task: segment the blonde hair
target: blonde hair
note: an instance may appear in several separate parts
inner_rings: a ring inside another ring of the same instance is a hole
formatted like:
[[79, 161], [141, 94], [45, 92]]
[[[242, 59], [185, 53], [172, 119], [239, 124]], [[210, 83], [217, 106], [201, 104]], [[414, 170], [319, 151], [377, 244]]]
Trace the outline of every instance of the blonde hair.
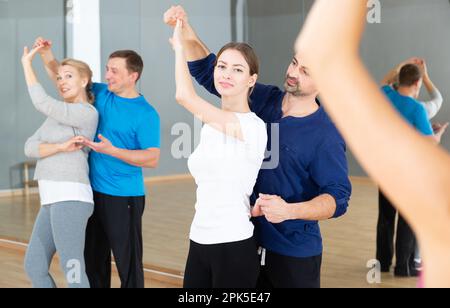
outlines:
[[65, 59], [61, 62], [60, 66], [70, 66], [74, 68], [79, 72], [81, 76], [88, 79], [88, 83], [86, 87], [86, 93], [88, 100], [88, 102], [92, 104], [94, 102], [95, 98], [94, 93], [93, 95], [92, 88], [93, 84], [92, 79], [93, 74], [91, 69], [90, 69], [89, 65], [84, 62], [78, 60], [72, 59]]

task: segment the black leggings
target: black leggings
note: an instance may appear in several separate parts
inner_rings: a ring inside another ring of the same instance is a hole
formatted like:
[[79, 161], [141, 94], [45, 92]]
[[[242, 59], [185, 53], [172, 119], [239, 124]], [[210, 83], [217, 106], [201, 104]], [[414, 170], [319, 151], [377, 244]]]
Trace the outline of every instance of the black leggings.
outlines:
[[244, 241], [213, 245], [201, 245], [191, 241], [189, 254], [185, 271], [184, 288], [198, 288], [202, 289], [213, 288], [255, 288], [256, 286], [259, 273], [259, 260], [257, 252], [257, 247], [255, 239], [251, 238]]

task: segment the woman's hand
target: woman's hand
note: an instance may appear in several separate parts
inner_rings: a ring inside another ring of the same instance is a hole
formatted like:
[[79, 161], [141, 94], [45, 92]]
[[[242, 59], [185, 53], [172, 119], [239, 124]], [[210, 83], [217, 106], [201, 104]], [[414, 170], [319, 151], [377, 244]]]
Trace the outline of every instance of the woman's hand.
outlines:
[[28, 87], [38, 84], [39, 82], [32, 66], [32, 62], [37, 53], [43, 48], [44, 48], [44, 45], [41, 45], [35, 48], [33, 48], [30, 52], [28, 48], [29, 47], [24, 47], [23, 55], [21, 60], [22, 62], [26, 82]]
[[41, 51], [44, 47], [44, 45], [41, 45], [34, 48], [30, 51], [29, 51], [28, 47], [24, 47], [24, 50], [22, 58], [22, 64], [25, 65], [31, 64], [33, 60], [37, 53]]
[[33, 44], [33, 49], [36, 48], [41, 47], [42, 45], [42, 50], [41, 48], [39, 52], [42, 56], [43, 55], [51, 51], [52, 45], [52, 41], [44, 39], [45, 38], [39, 37], [35, 40], [34, 46]]
[[438, 143], [441, 143], [441, 140], [446, 131], [449, 126], [449, 123], [442, 124], [440, 123], [435, 123], [432, 125], [435, 136], [436, 139]]
[[259, 203], [260, 203], [260, 199], [258, 199], [255, 204], [251, 209], [251, 217], [255, 218], [258, 217], [264, 216], [264, 212], [263, 214], [261, 207]]
[[59, 151], [62, 152], [68, 153], [69, 152], [75, 152], [80, 150], [84, 147], [83, 143], [85, 139], [85, 138], [81, 136], [77, 136], [72, 138], [66, 142], [59, 144]]
[[175, 27], [177, 23], [177, 20], [182, 20], [184, 24], [188, 24], [188, 18], [186, 13], [183, 7], [181, 6], [172, 6], [170, 9], [165, 12], [164, 17], [164, 22], [168, 25], [172, 27]]
[[182, 36], [183, 21], [180, 19], [178, 19], [176, 23], [176, 25], [174, 29], [173, 36], [169, 41], [171, 44], [174, 51], [181, 50], [183, 49]]

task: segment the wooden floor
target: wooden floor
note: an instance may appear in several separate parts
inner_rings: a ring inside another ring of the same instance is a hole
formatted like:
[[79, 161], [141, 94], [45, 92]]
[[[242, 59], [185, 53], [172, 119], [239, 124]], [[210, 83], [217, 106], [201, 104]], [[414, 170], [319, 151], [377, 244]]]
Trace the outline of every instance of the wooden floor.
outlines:
[[[391, 273], [383, 275], [381, 284], [368, 284], [366, 277], [369, 270], [365, 265], [375, 257], [376, 221], [378, 213], [376, 187], [367, 180], [353, 179], [354, 191], [349, 211], [345, 217], [321, 223], [325, 249], [322, 271], [322, 286], [326, 288], [331, 287], [344, 288], [348, 287], [367, 288], [416, 287], [417, 279], [395, 279]], [[189, 243], [188, 237], [190, 225], [194, 214], [195, 194], [195, 183], [190, 178], [185, 180], [167, 181], [147, 184], [148, 194], [143, 222], [144, 248], [144, 265], [149, 269], [182, 276], [188, 251]], [[38, 195], [33, 195], [29, 198], [17, 197], [0, 198], [0, 238], [25, 242], [29, 239], [39, 207]], [[5, 248], [0, 245], [0, 287], [28, 287], [29, 284], [23, 272], [23, 251], [17, 249]], [[181, 285], [180, 279], [165, 280], [146, 275], [146, 287], [177, 287]], [[60, 273], [57, 280], [62, 281]], [[115, 279], [115, 286], [119, 285]]]
[[[0, 284], [0, 288], [30, 288], [31, 284], [23, 270], [23, 263], [25, 252], [25, 247], [18, 245], [7, 244], [0, 242], [0, 271], [1, 275]], [[171, 276], [164, 275], [157, 272], [146, 270], [145, 275], [145, 286], [148, 288], [178, 288], [182, 287], [182, 279]], [[60, 267], [58, 258], [55, 258], [51, 267], [51, 275], [58, 287], [66, 287], [64, 275]], [[113, 266], [112, 283], [112, 288], [120, 288], [120, 281], [117, 272]]]

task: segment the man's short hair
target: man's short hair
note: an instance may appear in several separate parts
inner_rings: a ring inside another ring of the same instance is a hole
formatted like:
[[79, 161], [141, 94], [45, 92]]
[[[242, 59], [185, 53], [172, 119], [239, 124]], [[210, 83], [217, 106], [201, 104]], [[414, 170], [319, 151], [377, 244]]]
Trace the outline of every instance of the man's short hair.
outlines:
[[115, 52], [110, 55], [109, 59], [116, 58], [121, 58], [126, 60], [126, 63], [128, 71], [134, 73], [134, 72], [138, 73], [138, 77], [136, 81], [138, 81], [141, 77], [143, 71], [144, 65], [143, 61], [140, 55], [134, 51], [130, 50], [121, 50]]
[[404, 87], [410, 87], [417, 83], [418, 81], [422, 79], [423, 75], [420, 69], [417, 65], [413, 64], [407, 64], [401, 68], [399, 75], [399, 86]]

